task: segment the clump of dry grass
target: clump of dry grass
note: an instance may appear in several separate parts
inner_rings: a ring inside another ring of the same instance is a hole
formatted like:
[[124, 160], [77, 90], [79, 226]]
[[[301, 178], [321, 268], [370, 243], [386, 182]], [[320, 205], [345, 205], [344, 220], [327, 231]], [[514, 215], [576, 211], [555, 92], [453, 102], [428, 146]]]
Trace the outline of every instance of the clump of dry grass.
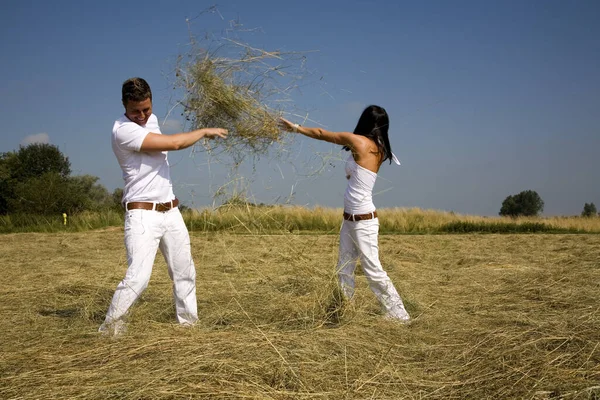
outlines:
[[205, 143], [205, 148], [215, 153], [224, 153], [238, 163], [248, 155], [257, 156], [264, 155], [272, 144], [283, 142], [284, 134], [278, 127], [277, 122], [286, 105], [291, 106], [290, 95], [304, 77], [305, 54], [275, 50], [269, 51], [251, 46], [237, 37], [231, 38], [235, 31], [230, 29], [227, 37], [218, 37], [207, 34], [199, 42], [196, 37], [192, 37], [192, 44], [188, 55], [180, 57], [176, 70], [176, 80], [175, 87], [183, 91], [183, 97], [178, 103], [183, 106], [183, 114], [193, 129], [208, 127], [221, 127], [229, 130], [228, 140], [209, 143]]
[[260, 89], [254, 84], [235, 81], [235, 70], [244, 66], [242, 59], [237, 66], [231, 60], [212, 57], [208, 54], [200, 54], [198, 58], [187, 66], [187, 71], [180, 70], [177, 75], [181, 84], [187, 92], [186, 97], [182, 102], [186, 118], [191, 124], [192, 129], [197, 129], [205, 127], [221, 127], [229, 130], [230, 136], [227, 141], [220, 144], [235, 159], [243, 158], [242, 152], [250, 152], [256, 154], [262, 154], [266, 152], [269, 146], [282, 140], [282, 134], [277, 125], [278, 111], [270, 109], [262, 102]]

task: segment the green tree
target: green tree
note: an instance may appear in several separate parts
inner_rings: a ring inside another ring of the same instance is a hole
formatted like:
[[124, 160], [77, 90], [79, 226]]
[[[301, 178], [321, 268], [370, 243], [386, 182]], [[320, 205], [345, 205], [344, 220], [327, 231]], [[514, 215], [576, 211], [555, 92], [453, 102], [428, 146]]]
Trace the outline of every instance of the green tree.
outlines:
[[46, 144], [33, 144], [25, 147], [20, 147], [18, 151], [0, 154], [0, 213], [62, 214], [64, 211], [70, 214], [85, 210], [99, 210], [113, 207], [113, 196], [98, 182], [99, 178], [91, 175], [70, 176], [71, 171], [69, 159], [62, 154], [57, 146]]
[[0, 215], [5, 215], [8, 211], [8, 202], [12, 197], [13, 189], [11, 185], [11, 177], [7, 153], [3, 153], [5, 154], [0, 154]]
[[68, 177], [64, 177], [55, 172], [49, 172], [16, 184], [14, 188], [14, 198], [9, 201], [9, 209], [15, 213], [40, 214], [60, 214], [64, 212], [71, 214], [86, 210], [96, 211], [110, 208], [112, 204], [112, 197], [104, 186], [97, 183], [98, 177], [87, 175]]
[[543, 211], [544, 205], [543, 201], [537, 192], [530, 190], [526, 190], [514, 195], [509, 196], [503, 201], [499, 215], [504, 216], [516, 217], [519, 216], [536, 216]]
[[593, 202], [589, 204], [587, 203], [585, 203], [583, 210], [581, 214], [582, 217], [593, 217], [597, 215], [597, 210], [595, 205]]
[[45, 214], [60, 214], [64, 212], [71, 213], [73, 208], [71, 206], [72, 200], [69, 195], [67, 179], [56, 172], [49, 172], [37, 177], [33, 177], [25, 181], [16, 182], [14, 186], [13, 197], [8, 201], [10, 213]]
[[121, 210], [123, 209], [122, 202], [123, 193], [123, 189], [121, 188], [117, 188], [113, 191], [112, 196], [112, 206], [114, 209]]
[[68, 184], [66, 189], [69, 193], [73, 200], [72, 205], [77, 211], [87, 210], [96, 211], [110, 208], [112, 205], [112, 196], [105, 187], [97, 182], [100, 178], [90, 175], [81, 175], [68, 178]]
[[10, 167], [12, 178], [20, 181], [24, 181], [30, 178], [39, 177], [44, 174], [52, 172], [57, 174], [64, 178], [68, 177], [71, 173], [70, 162], [67, 157], [62, 154], [57, 146], [49, 144], [39, 144], [31, 144], [25, 147], [20, 147], [11, 160], [14, 164]]
[[[63, 183], [70, 174], [70, 163], [67, 157], [62, 154], [57, 146], [49, 144], [32, 144], [25, 147], [21, 146], [17, 152], [0, 153], [0, 214], [6, 214], [32, 205], [28, 201], [34, 198], [41, 198], [45, 195], [41, 193], [36, 195], [30, 191], [25, 189], [24, 185], [31, 179], [37, 179], [33, 184], [38, 190], [45, 191], [43, 186], [36, 186], [45, 181], [50, 184], [57, 185], [61, 177]], [[24, 200], [24, 204], [19, 203]]]
[[518, 212], [519, 207], [515, 199], [515, 196], [511, 195], [510, 195], [503, 201], [500, 212], [498, 213], [502, 216], [511, 216], [515, 217], [519, 214], [519, 210]]

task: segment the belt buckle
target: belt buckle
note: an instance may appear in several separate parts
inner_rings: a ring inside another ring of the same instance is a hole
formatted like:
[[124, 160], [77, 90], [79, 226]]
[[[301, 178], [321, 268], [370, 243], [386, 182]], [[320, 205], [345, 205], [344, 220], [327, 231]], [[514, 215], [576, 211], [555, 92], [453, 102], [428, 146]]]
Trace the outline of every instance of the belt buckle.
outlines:
[[172, 200], [166, 203], [156, 203], [156, 210], [160, 212], [166, 212], [174, 208], [173, 205], [174, 200]]

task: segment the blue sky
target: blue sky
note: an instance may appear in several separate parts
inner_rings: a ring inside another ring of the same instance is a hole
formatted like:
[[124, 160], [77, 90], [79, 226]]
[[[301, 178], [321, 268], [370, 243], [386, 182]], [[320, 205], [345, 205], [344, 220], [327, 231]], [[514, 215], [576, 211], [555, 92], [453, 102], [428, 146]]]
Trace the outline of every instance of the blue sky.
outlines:
[[[230, 20], [237, 19], [247, 28], [261, 28], [244, 39], [255, 47], [293, 51], [318, 50], [307, 54], [307, 67], [323, 80], [293, 96], [298, 107], [310, 111], [310, 117], [328, 129], [352, 131], [363, 107], [374, 103], [386, 108], [390, 116], [390, 140], [403, 166], [383, 165], [376, 187], [375, 204], [379, 207], [421, 207], [481, 215], [497, 215], [505, 196], [525, 190], [536, 190], [545, 202], [545, 215], [578, 215], [587, 201], [600, 205], [600, 128], [600, 3], [596, 1], [312, 1], [223, 1], [216, 3], [220, 14], [205, 14], [193, 20], [192, 33], [222, 33]], [[123, 113], [119, 92], [123, 81], [132, 76], [143, 76], [153, 87], [155, 114], [163, 121], [175, 94], [170, 85], [175, 58], [190, 49], [187, 20], [215, 3], [192, 1], [99, 2], [83, 1], [5, 1], [0, 5], [0, 116], [3, 121], [0, 152], [12, 151], [31, 140], [45, 140], [56, 145], [70, 158], [74, 174], [94, 174], [109, 191], [122, 186], [120, 170], [109, 145], [113, 121]], [[282, 159], [264, 157], [255, 165], [245, 165], [240, 171], [251, 196], [258, 202], [281, 202], [287, 199], [297, 205], [341, 207], [345, 185], [342, 155], [337, 147], [298, 136], [288, 147], [293, 157]], [[199, 206], [210, 204], [217, 188], [231, 181], [227, 167], [201, 153], [185, 150], [169, 154], [176, 194], [188, 205]]]

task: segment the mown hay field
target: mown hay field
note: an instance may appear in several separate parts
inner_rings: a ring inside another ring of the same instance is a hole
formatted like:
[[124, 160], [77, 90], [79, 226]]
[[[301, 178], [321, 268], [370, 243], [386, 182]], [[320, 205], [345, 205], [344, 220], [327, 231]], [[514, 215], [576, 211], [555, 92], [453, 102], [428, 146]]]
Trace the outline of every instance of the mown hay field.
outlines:
[[332, 301], [337, 245], [336, 235], [248, 235], [192, 232], [192, 243], [198, 276], [197, 283], [200, 320], [192, 329], [175, 326], [170, 281], [159, 253], [149, 287], [132, 311], [126, 335], [114, 339], [96, 333], [126, 264], [120, 227], [81, 233], [20, 233], [0, 236], [0, 332], [0, 399], [468, 399], [598, 399], [600, 392], [600, 236], [593, 234], [381, 235], [380, 240], [381, 259], [415, 320], [409, 327], [383, 319], [364, 278], [359, 273], [356, 299], [342, 309], [335, 309]]

